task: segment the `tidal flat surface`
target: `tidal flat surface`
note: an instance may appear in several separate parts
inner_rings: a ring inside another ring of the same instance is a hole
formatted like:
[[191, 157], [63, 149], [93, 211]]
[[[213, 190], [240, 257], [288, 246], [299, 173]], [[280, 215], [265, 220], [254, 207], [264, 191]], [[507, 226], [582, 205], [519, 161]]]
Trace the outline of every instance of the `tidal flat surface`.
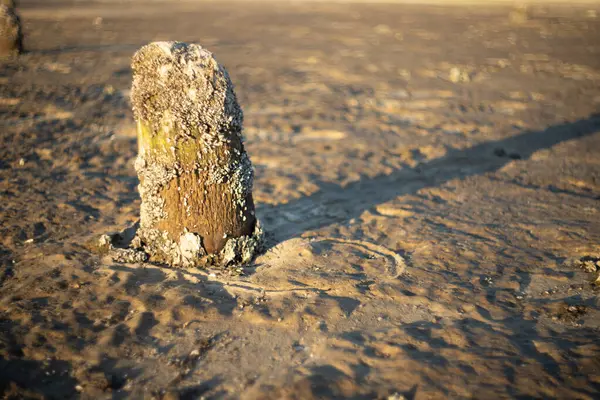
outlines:
[[[595, 281], [600, 265], [600, 21], [597, 8], [531, 6], [526, 13], [506, 7], [481, 7], [304, 3], [152, 2], [108, 3], [22, 0], [20, 9], [28, 54], [0, 66], [0, 395], [19, 398], [173, 398], [282, 399], [338, 398], [359, 399], [532, 398], [600, 398], [600, 298]], [[255, 168], [254, 196], [258, 215], [268, 235], [267, 250], [243, 271], [173, 269], [151, 264], [116, 264], [90, 251], [85, 244], [104, 233], [121, 230], [138, 218], [140, 204], [133, 164], [137, 151], [135, 127], [129, 102], [131, 55], [141, 46], [156, 39], [202, 43], [228, 69], [245, 113], [246, 147]]]

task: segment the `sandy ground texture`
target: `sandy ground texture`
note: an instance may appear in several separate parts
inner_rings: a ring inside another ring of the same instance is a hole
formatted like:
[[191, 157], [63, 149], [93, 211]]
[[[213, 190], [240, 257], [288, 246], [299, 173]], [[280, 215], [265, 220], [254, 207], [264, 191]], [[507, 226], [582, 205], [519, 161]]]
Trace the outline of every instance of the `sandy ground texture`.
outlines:
[[[594, 281], [600, 264], [600, 9], [533, 7], [524, 16], [507, 8], [391, 5], [188, 3], [116, 3], [21, 1], [28, 54], [0, 66], [0, 395], [8, 398], [305, 399], [316, 398], [383, 399], [505, 398], [590, 399], [600, 397], [600, 301]], [[133, 164], [136, 154], [135, 130], [129, 102], [131, 54], [153, 40], [178, 40], [202, 43], [228, 68], [245, 112], [246, 146], [256, 170], [254, 193], [258, 214], [268, 234], [267, 251], [242, 270], [173, 269], [158, 265], [113, 263], [89, 250], [86, 243], [104, 233], [117, 231], [137, 220], [140, 204]]]

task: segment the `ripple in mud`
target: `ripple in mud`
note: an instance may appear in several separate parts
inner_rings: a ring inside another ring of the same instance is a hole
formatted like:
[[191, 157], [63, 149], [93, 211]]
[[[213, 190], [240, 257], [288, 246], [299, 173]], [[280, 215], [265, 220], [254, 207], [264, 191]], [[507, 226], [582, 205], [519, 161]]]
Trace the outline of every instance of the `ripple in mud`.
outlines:
[[264, 255], [259, 257], [256, 262], [260, 265], [250, 279], [260, 284], [267, 290], [287, 290], [312, 288], [323, 290], [344, 287], [353, 287], [359, 283], [369, 281], [378, 282], [388, 279], [393, 279], [402, 274], [406, 266], [403, 258], [398, 254], [387, 248], [366, 241], [332, 238], [316, 238], [311, 240], [305, 239], [293, 239], [280, 244]]

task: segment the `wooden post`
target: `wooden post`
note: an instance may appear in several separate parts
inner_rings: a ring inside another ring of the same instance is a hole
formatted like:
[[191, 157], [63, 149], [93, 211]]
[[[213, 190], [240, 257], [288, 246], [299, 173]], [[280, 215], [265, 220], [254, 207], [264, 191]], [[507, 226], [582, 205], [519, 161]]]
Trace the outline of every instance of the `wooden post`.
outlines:
[[15, 3], [11, 0], [1, 0], [0, 7], [0, 57], [10, 57], [19, 55], [23, 50], [23, 38], [20, 20], [14, 9]]
[[252, 194], [253, 170], [243, 144], [242, 131], [243, 113], [237, 101], [229, 75], [210, 52], [198, 45], [178, 42], [156, 42], [143, 47], [133, 57], [133, 83], [131, 95], [134, 115], [137, 125], [139, 151], [135, 166], [140, 180], [139, 190], [142, 202], [138, 237], [144, 250], [153, 260], [175, 266], [193, 266], [211, 264], [227, 265], [248, 263], [260, 246], [262, 233], [255, 216]]

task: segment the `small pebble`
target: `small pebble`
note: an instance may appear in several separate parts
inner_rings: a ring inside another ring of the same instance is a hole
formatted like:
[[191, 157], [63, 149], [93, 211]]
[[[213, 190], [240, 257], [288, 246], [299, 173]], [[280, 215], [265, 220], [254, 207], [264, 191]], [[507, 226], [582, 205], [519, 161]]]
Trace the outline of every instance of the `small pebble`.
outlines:
[[387, 400], [405, 400], [405, 397], [402, 395], [396, 392], [391, 395], [387, 397]]

